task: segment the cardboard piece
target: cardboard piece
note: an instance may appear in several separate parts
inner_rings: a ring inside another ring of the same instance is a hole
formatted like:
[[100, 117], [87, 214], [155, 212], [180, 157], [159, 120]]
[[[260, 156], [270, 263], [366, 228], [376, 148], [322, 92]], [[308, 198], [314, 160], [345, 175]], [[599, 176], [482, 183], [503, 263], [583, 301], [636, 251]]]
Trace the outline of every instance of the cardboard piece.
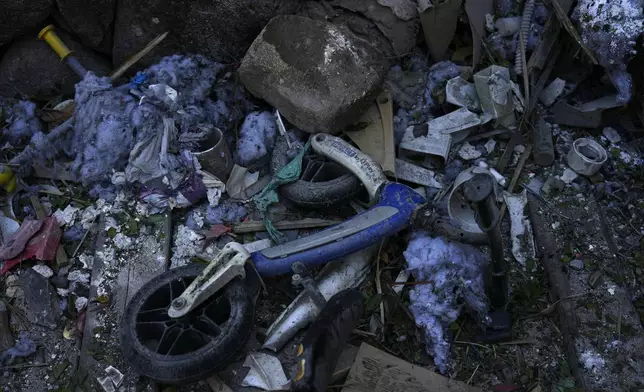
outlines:
[[369, 107], [357, 123], [367, 125], [359, 130], [344, 131], [347, 135], [360, 149], [361, 151], [370, 156], [381, 166], [386, 174], [395, 174], [395, 147], [393, 133], [393, 112], [391, 94], [389, 91], [384, 91], [377, 99], [375, 104]]
[[391, 392], [395, 391], [418, 392], [482, 392], [482, 389], [470, 386], [462, 382], [449, 379], [422, 367], [410, 363], [363, 343], [360, 349], [343, 388], [341, 392]]

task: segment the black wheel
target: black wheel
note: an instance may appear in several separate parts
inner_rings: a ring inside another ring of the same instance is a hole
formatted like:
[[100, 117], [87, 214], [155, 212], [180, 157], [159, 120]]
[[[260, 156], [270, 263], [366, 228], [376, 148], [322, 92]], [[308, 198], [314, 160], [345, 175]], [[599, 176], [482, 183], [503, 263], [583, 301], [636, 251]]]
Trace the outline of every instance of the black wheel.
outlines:
[[156, 381], [169, 384], [187, 383], [204, 379], [230, 363], [244, 348], [252, 329], [254, 316], [254, 300], [240, 278], [229, 283], [225, 288], [208, 299], [198, 307], [182, 318], [173, 319], [168, 316], [167, 311], [172, 300], [180, 295], [185, 289], [203, 270], [204, 265], [192, 264], [174, 269], [154, 278], [140, 289], [128, 304], [122, 321], [120, 335], [123, 355], [135, 371]]
[[[302, 172], [298, 180], [280, 187], [280, 193], [285, 197], [301, 207], [312, 208], [322, 208], [342, 205], [355, 198], [363, 189], [360, 180], [346, 169], [337, 163], [309, 151], [303, 158]], [[286, 144], [285, 138], [279, 138], [274, 149], [274, 156], [271, 162], [271, 169], [274, 174], [282, 167], [288, 163], [285, 159], [279, 144]]]

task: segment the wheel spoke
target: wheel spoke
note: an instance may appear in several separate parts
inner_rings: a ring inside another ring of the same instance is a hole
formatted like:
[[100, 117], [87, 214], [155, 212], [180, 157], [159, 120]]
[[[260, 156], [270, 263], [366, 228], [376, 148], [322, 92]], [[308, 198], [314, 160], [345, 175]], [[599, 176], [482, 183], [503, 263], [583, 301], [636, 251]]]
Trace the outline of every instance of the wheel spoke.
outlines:
[[230, 304], [227, 298], [223, 296], [219, 296], [212, 299], [204, 308], [203, 315], [205, 316], [217, 325], [221, 325], [229, 319], [231, 311]]
[[193, 328], [198, 331], [206, 335], [210, 338], [218, 337], [221, 333], [221, 327], [204, 315], [201, 315], [193, 324]]
[[137, 324], [144, 323], [154, 323], [163, 322], [171, 320], [170, 315], [169, 317], [167, 308], [158, 308], [156, 309], [147, 310], [143, 311], [140, 311], [137, 316], [137, 321], [136, 319]]
[[183, 330], [178, 326], [176, 325], [165, 329], [160, 339], [157, 347], [156, 352], [163, 355], [168, 355], [173, 347], [180, 336]]
[[181, 330], [174, 340], [167, 352], [168, 355], [172, 355], [174, 349], [177, 348], [181, 349], [181, 347], [179, 346], [177, 346], [177, 344], [184, 334], [186, 334], [186, 330]]

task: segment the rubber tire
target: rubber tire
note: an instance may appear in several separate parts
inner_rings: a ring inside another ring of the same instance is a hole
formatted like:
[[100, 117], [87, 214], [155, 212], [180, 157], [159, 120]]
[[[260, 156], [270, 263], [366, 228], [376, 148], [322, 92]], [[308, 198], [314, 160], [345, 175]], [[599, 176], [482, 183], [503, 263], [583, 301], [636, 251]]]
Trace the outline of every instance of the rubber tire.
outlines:
[[165, 384], [177, 384], [190, 383], [205, 379], [232, 362], [244, 349], [251, 333], [254, 323], [254, 302], [241, 279], [236, 279], [225, 286], [223, 295], [227, 297], [231, 304], [230, 325], [220, 337], [195, 352], [176, 356], [165, 356], [154, 353], [140, 342], [136, 335], [135, 322], [138, 311], [148, 297], [161, 286], [166, 284], [178, 278], [195, 277], [201, 273], [205, 265], [199, 264], [192, 264], [170, 270], [152, 279], [139, 290], [128, 304], [121, 324], [120, 333], [121, 346], [123, 356], [136, 372], [158, 382]]
[[346, 203], [355, 198], [360, 192], [362, 188], [359, 179], [355, 176], [351, 174], [346, 174], [332, 180], [323, 182], [308, 182], [301, 180], [282, 186], [280, 189], [281, 194], [299, 206], [312, 209], [316, 209], [338, 205]]
[[[279, 189], [280, 194], [297, 205], [309, 209], [316, 209], [345, 204], [356, 197], [363, 189], [362, 184], [358, 178], [350, 172], [332, 180], [321, 182], [309, 182], [299, 179], [291, 183], [281, 186]], [[285, 139], [281, 136], [276, 143], [271, 160], [271, 171], [274, 175], [281, 168], [288, 163], [284, 157], [284, 152], [287, 148]]]

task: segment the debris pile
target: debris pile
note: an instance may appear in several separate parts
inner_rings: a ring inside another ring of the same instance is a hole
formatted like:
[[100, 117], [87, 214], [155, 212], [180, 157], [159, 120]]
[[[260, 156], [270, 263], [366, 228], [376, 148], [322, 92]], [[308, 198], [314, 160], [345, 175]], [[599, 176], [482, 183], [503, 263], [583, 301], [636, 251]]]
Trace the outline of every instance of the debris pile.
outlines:
[[[505, 391], [630, 390], [642, 384], [643, 256], [644, 225], [641, 90], [630, 62], [641, 61], [635, 41], [643, 29], [642, 4], [633, 0], [526, 1], [311, 1], [276, 6], [263, 0], [253, 3], [253, 12], [240, 19], [240, 4], [192, 5], [113, 4], [113, 12], [86, 12], [115, 34], [85, 25], [62, 0], [55, 13], [78, 37], [43, 26], [34, 56], [45, 48], [58, 66], [71, 67], [38, 87], [7, 77], [23, 60], [15, 56], [35, 38], [19, 36], [50, 16], [30, 14], [0, 35], [0, 44], [9, 44], [0, 61], [0, 288], [0, 359], [4, 372], [0, 385], [21, 385], [22, 390], [122, 390], [206, 380], [212, 389], [325, 390], [330, 384], [358, 390], [417, 389], [420, 381], [464, 389]], [[110, 73], [84, 59], [95, 49], [119, 61], [134, 55]], [[389, 374], [389, 363], [400, 367], [401, 373]], [[381, 347], [399, 359], [368, 346]], [[188, 27], [199, 26], [198, 38]]]

